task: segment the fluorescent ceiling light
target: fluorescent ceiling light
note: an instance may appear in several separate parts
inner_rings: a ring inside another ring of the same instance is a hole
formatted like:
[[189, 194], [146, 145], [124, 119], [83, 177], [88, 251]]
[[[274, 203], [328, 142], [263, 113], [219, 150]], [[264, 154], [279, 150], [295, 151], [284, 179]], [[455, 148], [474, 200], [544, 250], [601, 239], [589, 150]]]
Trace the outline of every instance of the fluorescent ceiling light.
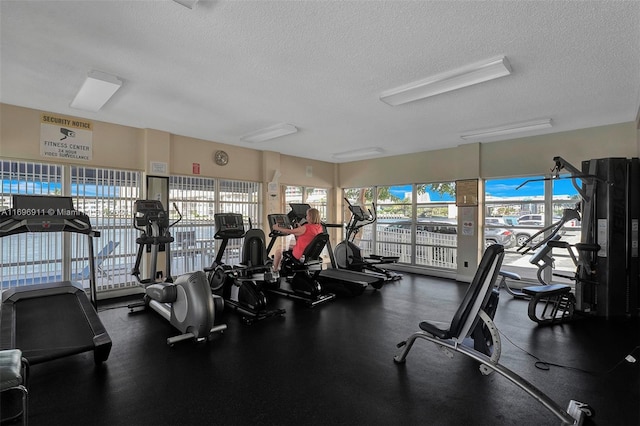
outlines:
[[261, 142], [280, 137], [291, 134], [295, 133], [299, 130], [295, 126], [288, 124], [283, 123], [259, 130], [245, 135], [240, 138], [242, 141], [254, 143]]
[[172, 0], [175, 2], [190, 9], [194, 9], [193, 8], [196, 4], [199, 1], [197, 0]]
[[453, 70], [439, 74], [383, 92], [380, 96], [380, 100], [392, 106], [395, 106], [432, 96], [480, 83], [484, 82], [511, 74], [511, 68], [506, 56], [501, 56], [487, 61], [475, 63]]
[[537, 120], [526, 122], [515, 123], [499, 127], [488, 129], [473, 131], [467, 134], [461, 135], [461, 138], [465, 140], [484, 139], [500, 136], [520, 133], [543, 129], [552, 127], [552, 119], [540, 119], [542, 120]]
[[332, 154], [333, 159], [348, 159], [359, 158], [382, 154], [384, 151], [383, 149], [376, 147], [372, 148], [368, 148], [356, 150], [337, 153]]
[[89, 111], [96, 112], [105, 104], [122, 85], [122, 81], [116, 77], [99, 71], [91, 71], [74, 99], [70, 105], [73, 108]]

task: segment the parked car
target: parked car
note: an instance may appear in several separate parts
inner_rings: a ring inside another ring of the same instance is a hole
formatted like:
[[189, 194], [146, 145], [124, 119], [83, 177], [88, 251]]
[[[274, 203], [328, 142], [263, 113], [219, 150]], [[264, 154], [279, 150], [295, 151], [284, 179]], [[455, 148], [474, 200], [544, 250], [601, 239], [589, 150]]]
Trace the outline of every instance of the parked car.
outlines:
[[544, 214], [526, 214], [528, 215], [523, 215], [518, 218], [517, 223], [520, 226], [544, 226]]
[[[457, 234], [457, 222], [455, 219], [443, 218], [429, 218], [429, 220], [419, 221], [416, 225], [417, 232], [430, 232], [444, 234]], [[501, 244], [508, 248], [513, 246], [515, 242], [515, 235], [509, 230], [505, 228], [496, 228], [492, 227], [485, 229], [485, 247], [497, 243]], [[394, 223], [389, 225], [390, 229], [398, 228], [399, 229], [411, 229], [412, 223], [408, 221]]]
[[[517, 219], [512, 216], [500, 217], [485, 217], [485, 225], [489, 225], [485, 228], [485, 236], [487, 235], [486, 231], [491, 230], [493, 226], [499, 226], [507, 228], [513, 235], [513, 241], [510, 245], [519, 247], [523, 245], [528, 239], [542, 228], [542, 222], [539, 221], [544, 219], [543, 215], [528, 214], [530, 215], [524, 215]], [[534, 226], [537, 228], [526, 228], [523, 226]], [[520, 224], [520, 218], [526, 223]], [[511, 247], [506, 245], [505, 245], [505, 247]]]
[[[420, 220], [416, 225], [416, 230], [444, 234], [457, 234], [457, 222], [455, 219], [443, 218], [429, 218], [429, 220]], [[389, 227], [391, 229], [395, 228], [404, 229], [411, 229], [412, 223], [409, 221], [403, 221], [390, 224]]]
[[502, 217], [486, 217], [485, 220], [485, 225], [506, 226], [511, 225]]
[[485, 243], [485, 248], [493, 244], [501, 244], [506, 248], [510, 248], [515, 244], [516, 240], [515, 234], [512, 230], [505, 228], [506, 223], [502, 217], [487, 217], [485, 220], [485, 225], [490, 225], [485, 227], [484, 233]]

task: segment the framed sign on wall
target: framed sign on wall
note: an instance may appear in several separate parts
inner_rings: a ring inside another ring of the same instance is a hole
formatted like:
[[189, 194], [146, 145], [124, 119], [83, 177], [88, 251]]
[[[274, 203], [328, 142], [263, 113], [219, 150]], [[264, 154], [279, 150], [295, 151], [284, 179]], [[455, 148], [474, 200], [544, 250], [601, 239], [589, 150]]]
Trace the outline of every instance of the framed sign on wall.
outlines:
[[478, 179], [468, 179], [466, 180], [460, 180], [456, 181], [456, 206], [461, 207], [472, 207], [478, 205]]

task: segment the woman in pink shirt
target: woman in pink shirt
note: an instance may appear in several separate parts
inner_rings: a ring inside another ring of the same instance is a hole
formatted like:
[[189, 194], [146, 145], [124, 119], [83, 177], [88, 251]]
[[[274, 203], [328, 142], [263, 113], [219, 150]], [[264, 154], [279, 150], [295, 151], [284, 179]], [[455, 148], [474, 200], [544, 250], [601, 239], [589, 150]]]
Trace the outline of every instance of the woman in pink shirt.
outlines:
[[[322, 226], [320, 223], [320, 214], [318, 210], [314, 208], [309, 208], [306, 213], [306, 223], [297, 227], [292, 229], [280, 227], [277, 223], [273, 226], [273, 230], [288, 235], [294, 235], [296, 239], [296, 242], [292, 249], [292, 255], [299, 261], [305, 249], [316, 235], [323, 232]], [[274, 255], [273, 270], [278, 271], [281, 263], [283, 250], [282, 249], [277, 251]]]

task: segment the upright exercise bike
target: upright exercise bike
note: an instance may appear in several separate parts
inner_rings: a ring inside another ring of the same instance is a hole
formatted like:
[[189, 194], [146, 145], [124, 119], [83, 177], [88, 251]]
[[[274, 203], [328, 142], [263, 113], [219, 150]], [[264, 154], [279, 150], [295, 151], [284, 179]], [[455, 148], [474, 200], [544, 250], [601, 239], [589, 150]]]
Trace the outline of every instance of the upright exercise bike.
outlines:
[[344, 240], [335, 246], [335, 258], [339, 268], [348, 269], [360, 272], [370, 272], [374, 274], [379, 274], [384, 277], [384, 281], [394, 281], [402, 278], [401, 274], [383, 268], [379, 265], [395, 263], [400, 259], [398, 257], [382, 256], [372, 254], [366, 257], [362, 256], [361, 249], [353, 242], [361, 228], [376, 222], [377, 218], [375, 212], [375, 204], [373, 204], [373, 211], [369, 209], [367, 215], [360, 205], [351, 204], [346, 197], [345, 200], [352, 215], [346, 226], [346, 236]]
[[238, 255], [238, 263], [232, 266], [224, 263], [222, 259], [230, 239], [240, 239], [245, 237], [243, 218], [241, 214], [233, 213], [216, 213], [214, 216], [216, 232], [214, 238], [221, 241], [216, 257], [211, 266], [204, 269], [206, 273], [211, 291], [215, 294], [223, 297], [226, 303], [240, 313], [244, 322], [250, 324], [256, 321], [276, 316], [282, 316], [286, 313], [285, 309], [267, 309], [267, 300], [259, 281], [270, 280], [271, 267], [267, 265], [249, 265], [239, 263], [240, 255]]
[[[177, 328], [182, 334], [167, 339], [167, 344], [172, 345], [183, 340], [193, 339], [199, 342], [211, 338], [214, 333], [222, 332], [228, 327], [224, 324], [216, 325], [216, 314], [223, 312], [224, 304], [222, 297], [212, 295], [204, 272], [198, 271], [178, 276], [174, 283], [171, 274], [171, 262], [170, 245], [173, 240], [169, 229], [183, 218], [178, 211], [179, 219], [172, 223], [161, 202], [156, 200], [136, 200], [134, 207], [134, 227], [142, 232], [136, 240], [138, 247], [136, 262], [132, 272], [138, 281], [146, 287], [143, 301], [128, 306], [132, 312], [138, 307], [150, 307]], [[149, 278], [141, 278], [139, 268], [146, 247], [150, 247], [151, 257]], [[165, 249], [166, 261], [166, 277], [163, 281], [157, 271], [158, 254], [162, 245]]]

